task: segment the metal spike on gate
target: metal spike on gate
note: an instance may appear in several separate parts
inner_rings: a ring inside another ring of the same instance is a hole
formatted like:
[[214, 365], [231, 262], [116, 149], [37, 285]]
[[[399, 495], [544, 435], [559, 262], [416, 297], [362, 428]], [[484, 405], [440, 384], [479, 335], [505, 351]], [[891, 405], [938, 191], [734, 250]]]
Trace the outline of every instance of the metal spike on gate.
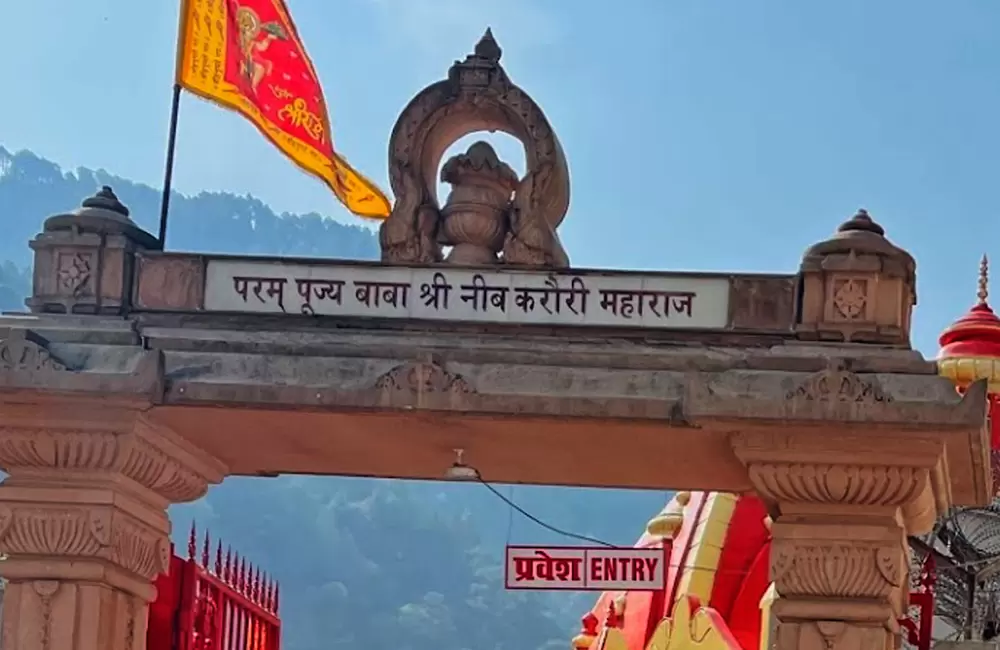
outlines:
[[275, 584], [272, 613], [277, 614], [279, 607], [279, 599], [280, 593], [279, 595], [280, 584], [276, 583]]
[[269, 576], [265, 573], [263, 578], [261, 598], [261, 605], [264, 609], [269, 611], [270, 607], [270, 584], [271, 584]]
[[229, 546], [227, 546], [226, 556], [223, 571], [222, 578], [227, 584], [231, 582], [232, 572], [232, 548]]
[[208, 530], [206, 528], [204, 535], [204, 539], [201, 557], [201, 564], [206, 570], [210, 568], [210, 535]]
[[240, 559], [240, 566], [237, 577], [237, 581], [236, 586], [240, 593], [245, 593], [245, 583], [247, 564], [245, 557]]
[[194, 521], [192, 521], [189, 535], [188, 546], [188, 559], [192, 560], [195, 558], [197, 550], [196, 546], [197, 544], [197, 538], [196, 525]]
[[215, 557], [215, 564], [214, 571], [215, 575], [221, 577], [222, 571], [222, 555], [221, 540], [217, 540], [216, 552]]

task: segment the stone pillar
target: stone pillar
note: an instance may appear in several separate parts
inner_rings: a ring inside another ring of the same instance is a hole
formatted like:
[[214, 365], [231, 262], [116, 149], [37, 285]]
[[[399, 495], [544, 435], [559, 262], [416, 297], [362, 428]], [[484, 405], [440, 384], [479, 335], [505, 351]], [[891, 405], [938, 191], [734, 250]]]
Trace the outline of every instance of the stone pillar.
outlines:
[[226, 468], [168, 431], [158, 430], [145, 420], [135, 398], [82, 398], [38, 399], [31, 404], [5, 400], [0, 428], [0, 467], [10, 475], [0, 485], [0, 552], [7, 556], [0, 564], [0, 572], [9, 581], [3, 603], [2, 650], [144, 650], [146, 642], [147, 604], [156, 597], [152, 579], [168, 569], [170, 554], [168, 504], [196, 500], [206, 492], [208, 484], [221, 481]]
[[943, 493], [940, 466], [944, 447], [937, 441], [881, 432], [862, 446], [862, 436], [838, 434], [818, 430], [784, 434], [745, 433], [734, 436], [733, 445], [739, 459], [747, 465], [753, 485], [774, 511], [771, 575], [778, 597], [771, 608], [778, 624], [771, 643], [778, 650], [894, 650], [899, 629], [897, 620], [903, 616], [908, 598], [908, 535], [928, 531], [947, 496]]

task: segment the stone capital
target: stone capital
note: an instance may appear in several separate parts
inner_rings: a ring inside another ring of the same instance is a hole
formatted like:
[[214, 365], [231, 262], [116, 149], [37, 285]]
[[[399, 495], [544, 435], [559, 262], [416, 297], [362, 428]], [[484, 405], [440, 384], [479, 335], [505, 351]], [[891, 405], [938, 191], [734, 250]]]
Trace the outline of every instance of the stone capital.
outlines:
[[8, 582], [4, 600], [3, 643], [4, 650], [136, 650], [145, 647], [146, 607], [156, 596], [153, 579], [168, 569], [171, 551], [167, 505], [197, 499], [227, 474], [227, 467], [162, 426], [148, 422], [140, 402], [126, 398], [80, 399], [31, 395], [6, 400], [0, 431], [0, 468], [9, 474], [0, 485], [0, 553], [7, 557], [0, 563], [0, 571]]
[[192, 501], [204, 495], [209, 485], [220, 482], [227, 472], [225, 465], [192, 445], [161, 425], [150, 422], [141, 411], [129, 404], [93, 404], [92, 400], [40, 404], [5, 404], [5, 421], [0, 426], [0, 468], [10, 475], [3, 485], [39, 488], [109, 488], [162, 508], [169, 504]]
[[762, 497], [785, 515], [879, 515], [895, 520], [899, 515], [910, 535], [929, 531], [937, 517], [951, 507], [951, 494], [944, 445], [940, 440], [929, 436], [910, 435], [896, 430], [874, 431], [869, 435], [849, 434], [840, 431], [835, 436], [823, 428], [805, 428], [798, 431], [764, 430], [748, 430], [734, 434], [730, 440], [733, 451], [746, 468], [752, 485]]

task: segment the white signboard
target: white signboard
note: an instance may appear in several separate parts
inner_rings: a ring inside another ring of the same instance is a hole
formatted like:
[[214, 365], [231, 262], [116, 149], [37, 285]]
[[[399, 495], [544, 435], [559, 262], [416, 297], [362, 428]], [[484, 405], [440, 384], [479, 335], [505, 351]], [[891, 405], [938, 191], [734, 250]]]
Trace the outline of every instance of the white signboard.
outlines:
[[665, 551], [661, 548], [556, 547], [506, 546], [505, 584], [507, 589], [519, 590], [632, 591], [662, 590], [665, 586]]
[[612, 275], [464, 269], [320, 264], [313, 265], [263, 261], [210, 260], [207, 267], [205, 309], [209, 311], [298, 314], [532, 324], [721, 329], [727, 325], [729, 285], [728, 278], [673, 275], [620, 274]]

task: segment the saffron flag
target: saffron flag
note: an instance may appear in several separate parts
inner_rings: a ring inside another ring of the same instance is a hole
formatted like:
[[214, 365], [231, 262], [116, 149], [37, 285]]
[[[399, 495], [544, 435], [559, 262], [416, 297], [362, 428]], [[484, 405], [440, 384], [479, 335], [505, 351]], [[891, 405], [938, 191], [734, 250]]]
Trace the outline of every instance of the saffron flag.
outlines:
[[328, 185], [347, 209], [358, 216], [383, 219], [390, 214], [390, 204], [386, 196], [370, 181], [354, 170], [334, 149], [328, 112], [320, 83], [283, 0], [182, 0], [176, 81], [185, 90], [240, 114], [250, 120], [273, 144], [302, 169], [318, 177]]

